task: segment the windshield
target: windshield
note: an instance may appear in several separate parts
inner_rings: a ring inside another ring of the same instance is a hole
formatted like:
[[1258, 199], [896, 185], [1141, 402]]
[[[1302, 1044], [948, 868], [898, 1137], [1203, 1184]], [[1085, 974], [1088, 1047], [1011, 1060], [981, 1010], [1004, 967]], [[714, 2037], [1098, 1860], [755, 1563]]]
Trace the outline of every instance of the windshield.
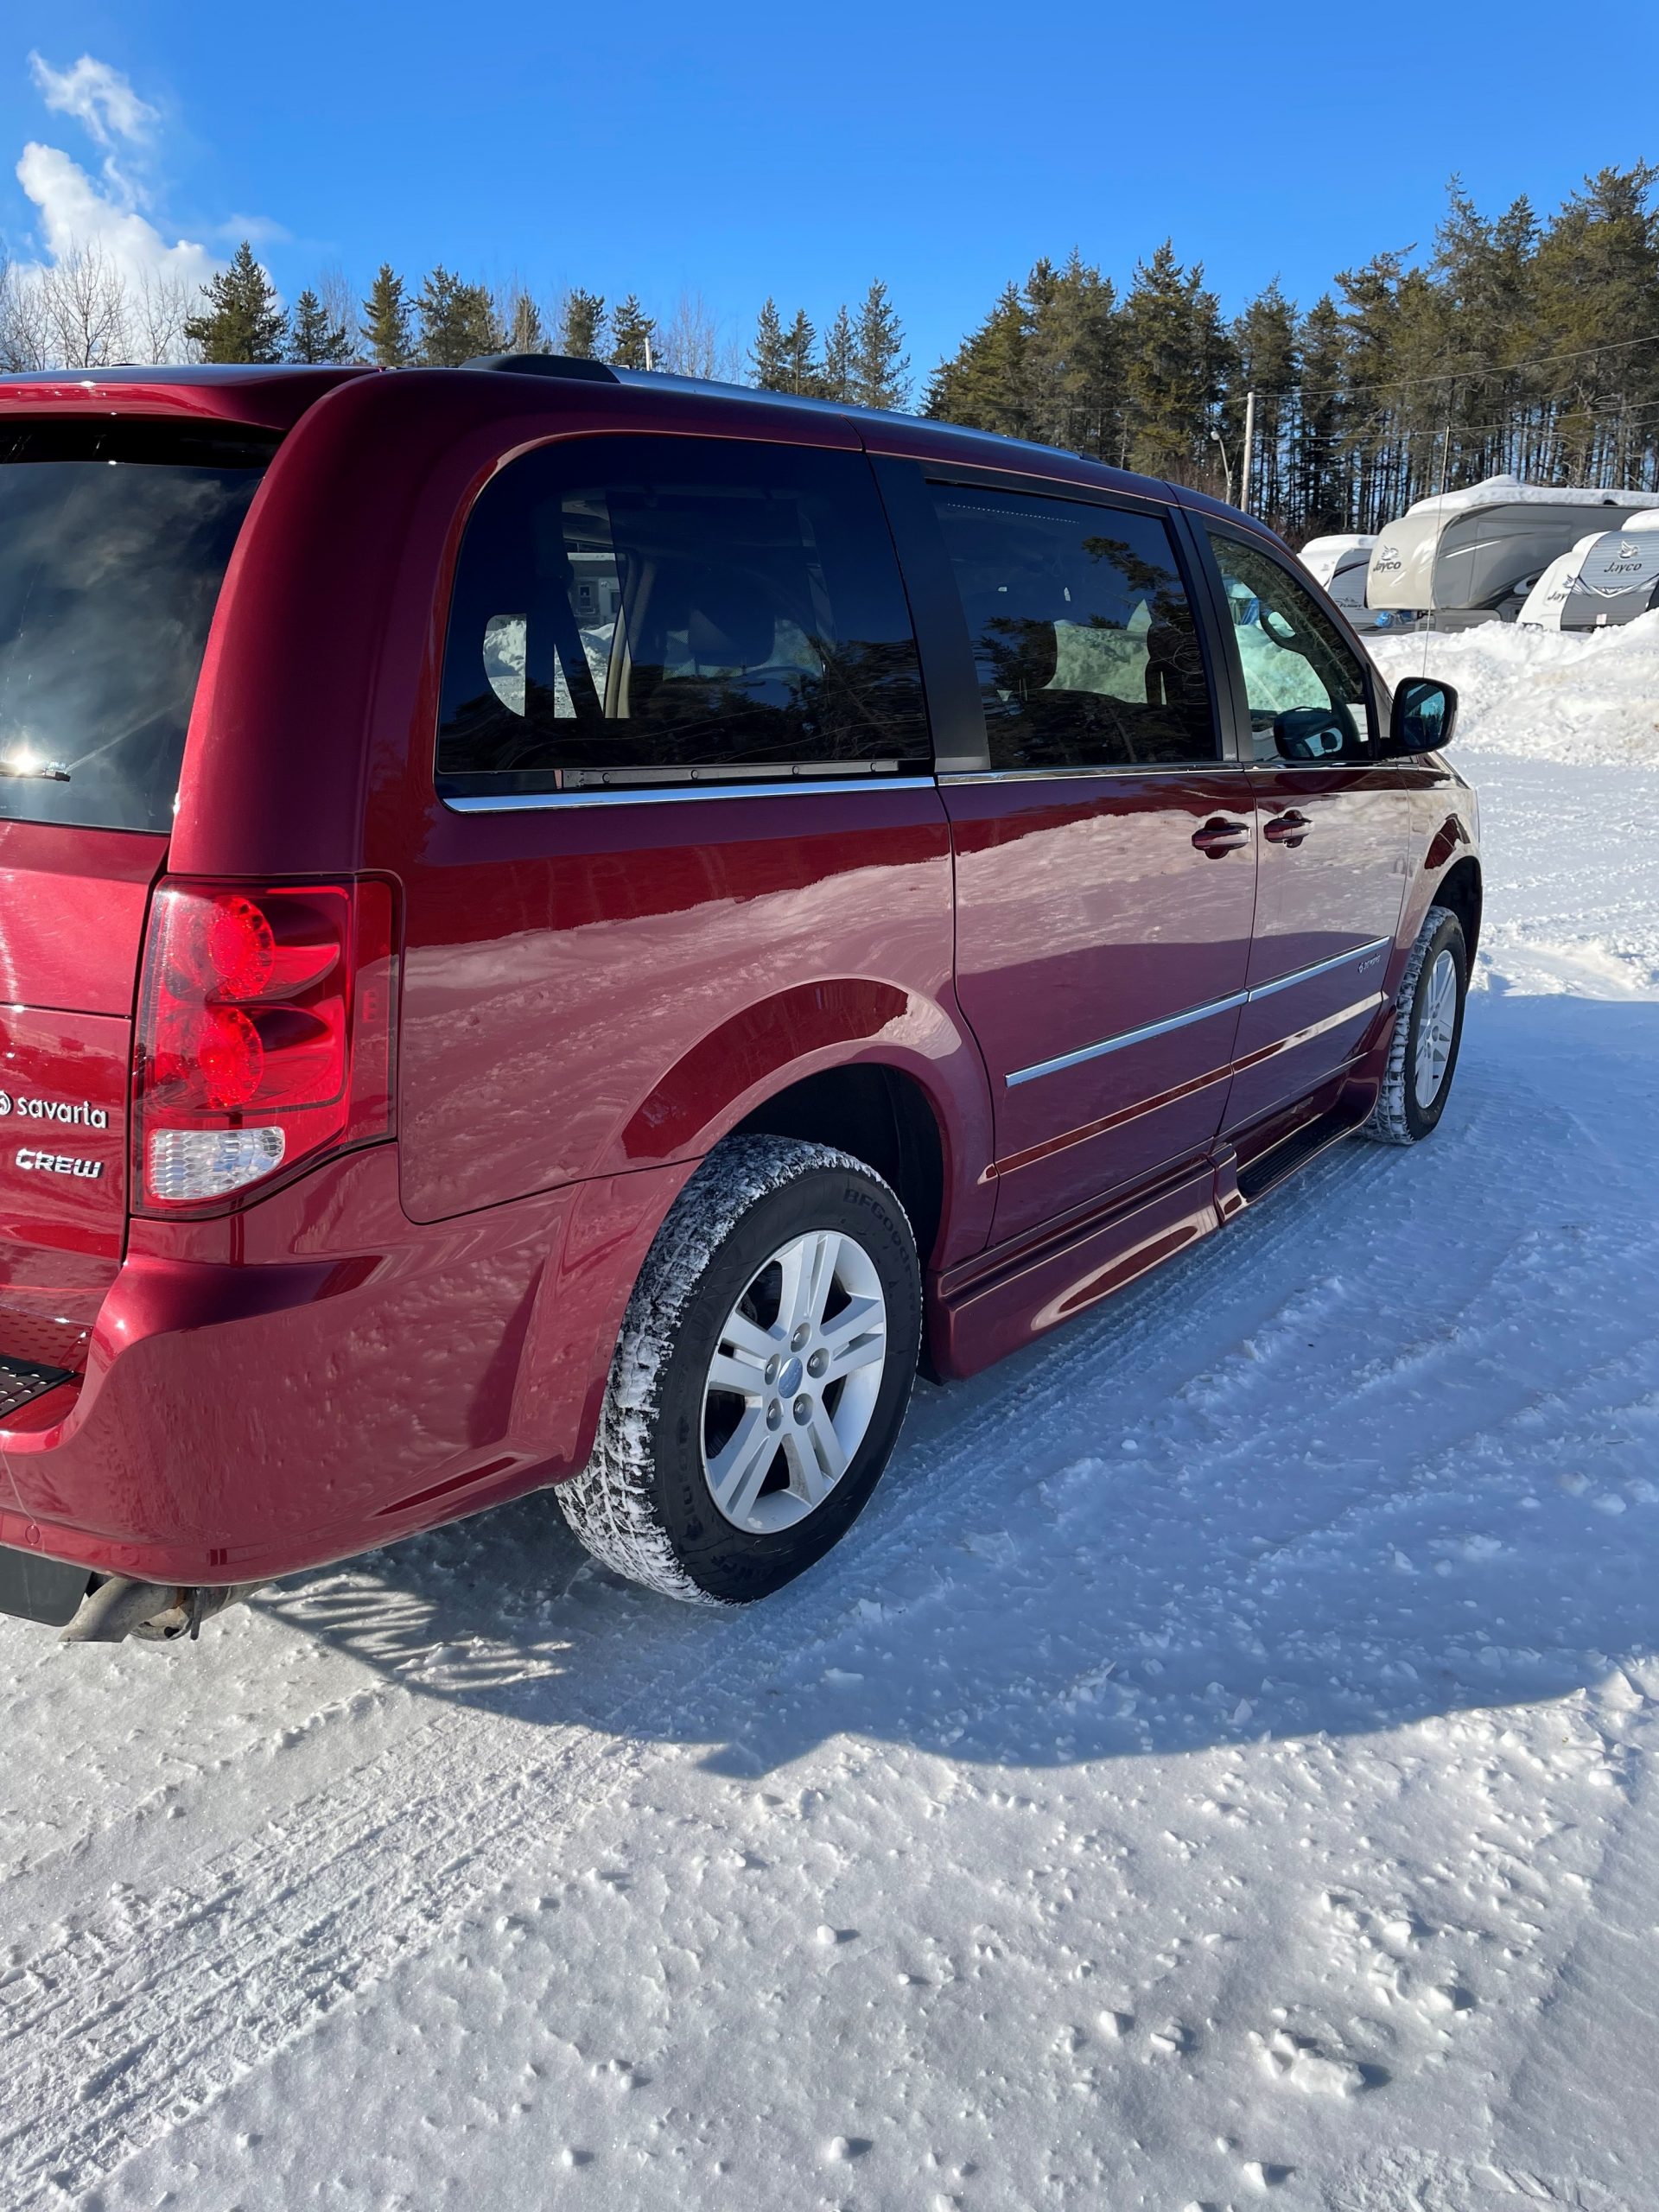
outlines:
[[186, 728], [213, 607], [239, 528], [275, 442], [257, 433], [108, 419], [28, 423], [0, 429], [0, 818], [161, 832], [171, 829]]

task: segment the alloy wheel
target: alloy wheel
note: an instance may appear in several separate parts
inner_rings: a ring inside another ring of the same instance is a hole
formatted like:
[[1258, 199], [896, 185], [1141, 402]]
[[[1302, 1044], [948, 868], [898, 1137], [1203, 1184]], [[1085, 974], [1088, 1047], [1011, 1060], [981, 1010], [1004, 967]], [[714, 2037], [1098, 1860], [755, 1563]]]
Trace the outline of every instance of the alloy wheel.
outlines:
[[1413, 1073], [1415, 1100], [1420, 1111], [1431, 1108], [1444, 1082], [1451, 1057], [1458, 1013], [1458, 981], [1456, 963], [1450, 949], [1441, 950], [1421, 985], [1421, 1009], [1415, 1043]]
[[821, 1504], [847, 1470], [868, 1430], [880, 1393], [887, 1355], [887, 1314], [877, 1266], [854, 1236], [830, 1228], [809, 1230], [774, 1252], [753, 1275], [726, 1319], [706, 1377], [702, 1404], [702, 1465], [712, 1500], [725, 1519], [750, 1534], [772, 1535], [796, 1524]]

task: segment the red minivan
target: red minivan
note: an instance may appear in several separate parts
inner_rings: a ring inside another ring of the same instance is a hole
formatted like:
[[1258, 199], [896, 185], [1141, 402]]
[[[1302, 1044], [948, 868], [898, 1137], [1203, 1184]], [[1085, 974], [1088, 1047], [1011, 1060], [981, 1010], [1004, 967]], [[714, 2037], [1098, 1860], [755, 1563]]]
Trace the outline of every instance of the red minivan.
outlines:
[[1339, 613], [1268, 531], [1211, 499], [1045, 448], [908, 419], [537, 356], [440, 371], [266, 368], [73, 372], [0, 384], [0, 1607], [97, 1638], [191, 1630], [229, 1594], [550, 1484], [571, 1528], [605, 1563], [681, 1599], [741, 1602], [778, 1588], [845, 1533], [892, 1453], [915, 1374], [969, 1375], [1195, 1242], [1346, 1133], [1412, 1142], [1435, 1126], [1451, 1083], [1482, 901], [1473, 795], [1442, 757], [1456, 701], [1427, 680], [1388, 693]]

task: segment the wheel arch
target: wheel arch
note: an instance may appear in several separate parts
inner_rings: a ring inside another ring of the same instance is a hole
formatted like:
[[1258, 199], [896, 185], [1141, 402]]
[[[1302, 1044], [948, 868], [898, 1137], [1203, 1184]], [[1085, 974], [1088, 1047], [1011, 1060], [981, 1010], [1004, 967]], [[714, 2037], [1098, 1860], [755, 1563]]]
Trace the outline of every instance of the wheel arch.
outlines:
[[862, 1158], [893, 1185], [912, 1218], [924, 1264], [959, 1259], [981, 1248], [990, 1227], [991, 1189], [982, 1168], [994, 1156], [989, 1087], [977, 1049], [947, 1006], [884, 982], [842, 977], [797, 986], [747, 1008], [704, 1036], [665, 1071], [620, 1129], [613, 1157], [616, 1166], [704, 1155], [724, 1137], [739, 1132], [792, 1136], [832, 1144]]
[[938, 1251], [946, 1212], [947, 1141], [944, 1123], [930, 1095], [914, 1074], [887, 1061], [859, 1060], [825, 1068], [789, 1083], [749, 1109], [729, 1134], [772, 1135], [830, 1144], [864, 1161], [894, 1188], [909, 1217], [924, 1268]]
[[1472, 969], [1479, 939], [1484, 903], [1484, 886], [1479, 861], [1473, 855], [1465, 854], [1453, 863], [1433, 887], [1431, 904], [1449, 909], [1457, 916], [1463, 931], [1470, 965]]

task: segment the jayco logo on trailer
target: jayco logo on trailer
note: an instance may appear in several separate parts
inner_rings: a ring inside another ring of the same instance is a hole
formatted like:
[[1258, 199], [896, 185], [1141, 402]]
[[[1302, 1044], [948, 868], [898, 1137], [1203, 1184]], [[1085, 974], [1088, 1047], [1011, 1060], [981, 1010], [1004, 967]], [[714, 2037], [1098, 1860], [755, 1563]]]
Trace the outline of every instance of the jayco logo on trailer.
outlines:
[[109, 1125], [108, 1111], [85, 1100], [73, 1102], [25, 1097], [14, 1098], [0, 1090], [0, 1119], [15, 1113], [21, 1117], [105, 1129]]

